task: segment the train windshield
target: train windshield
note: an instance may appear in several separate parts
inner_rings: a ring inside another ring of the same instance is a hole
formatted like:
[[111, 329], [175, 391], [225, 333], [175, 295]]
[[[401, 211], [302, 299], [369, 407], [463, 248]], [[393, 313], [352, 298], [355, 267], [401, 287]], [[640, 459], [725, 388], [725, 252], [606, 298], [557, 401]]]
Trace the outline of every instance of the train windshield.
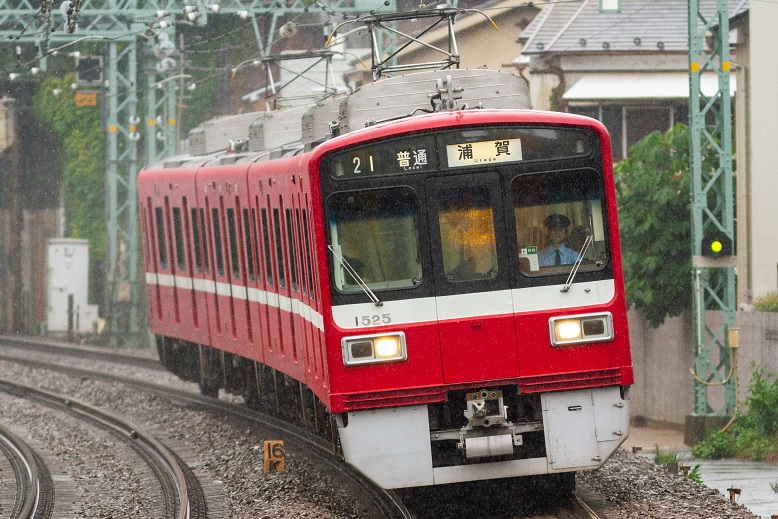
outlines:
[[[412, 288], [422, 283], [422, 274], [420, 244], [418, 229], [418, 202], [415, 193], [408, 187], [393, 188], [332, 194], [329, 200], [329, 224], [335, 268], [334, 276], [335, 288], [341, 293], [359, 293], [363, 291], [362, 282], [372, 290], [382, 290]], [[351, 273], [352, 268], [357, 277]]]
[[514, 205], [514, 219], [517, 232], [519, 256], [519, 268], [522, 274], [532, 276], [556, 274], [569, 271], [580, 260], [580, 271], [584, 272], [601, 269], [608, 262], [607, 229], [600, 176], [594, 169], [570, 170], [531, 175], [516, 176], [511, 185]]

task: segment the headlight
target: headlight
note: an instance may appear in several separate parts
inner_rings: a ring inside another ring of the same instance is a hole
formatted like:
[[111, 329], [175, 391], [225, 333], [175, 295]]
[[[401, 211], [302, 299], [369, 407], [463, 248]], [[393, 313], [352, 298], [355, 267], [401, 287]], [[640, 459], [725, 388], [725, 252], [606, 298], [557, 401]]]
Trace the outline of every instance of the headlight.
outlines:
[[613, 334], [612, 315], [609, 313], [591, 314], [574, 316], [554, 317], [549, 320], [549, 328], [551, 341], [552, 345], [557, 346], [595, 342], [608, 341], [613, 339]]
[[405, 342], [405, 336], [403, 332], [399, 332], [391, 334], [373, 335], [342, 338], [342, 351], [344, 366], [404, 360], [408, 359]]

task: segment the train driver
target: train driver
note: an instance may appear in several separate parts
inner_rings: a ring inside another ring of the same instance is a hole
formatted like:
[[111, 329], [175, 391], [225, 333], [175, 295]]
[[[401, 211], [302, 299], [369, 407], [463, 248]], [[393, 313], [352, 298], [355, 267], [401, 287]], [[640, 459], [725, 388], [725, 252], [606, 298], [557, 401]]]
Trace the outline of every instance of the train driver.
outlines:
[[550, 244], [538, 252], [538, 258], [539, 266], [544, 267], [572, 264], [578, 259], [579, 255], [576, 251], [566, 246], [565, 242], [568, 234], [568, 229], [571, 223], [569, 218], [561, 214], [555, 213], [545, 219], [545, 223]]

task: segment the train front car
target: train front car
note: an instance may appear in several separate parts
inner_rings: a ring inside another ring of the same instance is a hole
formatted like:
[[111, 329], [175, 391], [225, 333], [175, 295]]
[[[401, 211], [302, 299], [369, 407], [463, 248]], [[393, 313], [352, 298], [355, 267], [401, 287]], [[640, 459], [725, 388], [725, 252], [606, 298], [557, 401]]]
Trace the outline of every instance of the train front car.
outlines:
[[354, 132], [321, 144], [313, 154], [311, 178], [320, 178], [323, 218], [329, 283], [323, 283], [324, 315], [330, 389], [329, 406], [335, 416], [344, 459], [385, 488], [398, 488], [520, 476], [549, 474], [570, 486], [575, 471], [600, 467], [629, 434], [629, 386], [633, 384], [609, 138], [603, 125], [586, 117], [526, 110], [463, 110], [414, 117]]

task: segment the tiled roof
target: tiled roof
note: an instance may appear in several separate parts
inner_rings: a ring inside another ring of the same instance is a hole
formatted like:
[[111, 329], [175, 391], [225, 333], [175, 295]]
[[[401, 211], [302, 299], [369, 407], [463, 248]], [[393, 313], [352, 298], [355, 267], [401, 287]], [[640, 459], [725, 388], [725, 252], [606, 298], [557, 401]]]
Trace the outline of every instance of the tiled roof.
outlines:
[[[528, 55], [544, 53], [652, 51], [683, 52], [688, 51], [688, 0], [621, 0], [621, 12], [599, 12], [599, 0], [580, 0], [568, 1], [562, 0], [547, 4], [523, 32], [519, 40], [525, 42], [523, 53]], [[732, 0], [729, 4], [730, 18], [747, 11], [749, 0]], [[700, 0], [700, 10], [706, 17], [716, 13], [716, 0]]]

